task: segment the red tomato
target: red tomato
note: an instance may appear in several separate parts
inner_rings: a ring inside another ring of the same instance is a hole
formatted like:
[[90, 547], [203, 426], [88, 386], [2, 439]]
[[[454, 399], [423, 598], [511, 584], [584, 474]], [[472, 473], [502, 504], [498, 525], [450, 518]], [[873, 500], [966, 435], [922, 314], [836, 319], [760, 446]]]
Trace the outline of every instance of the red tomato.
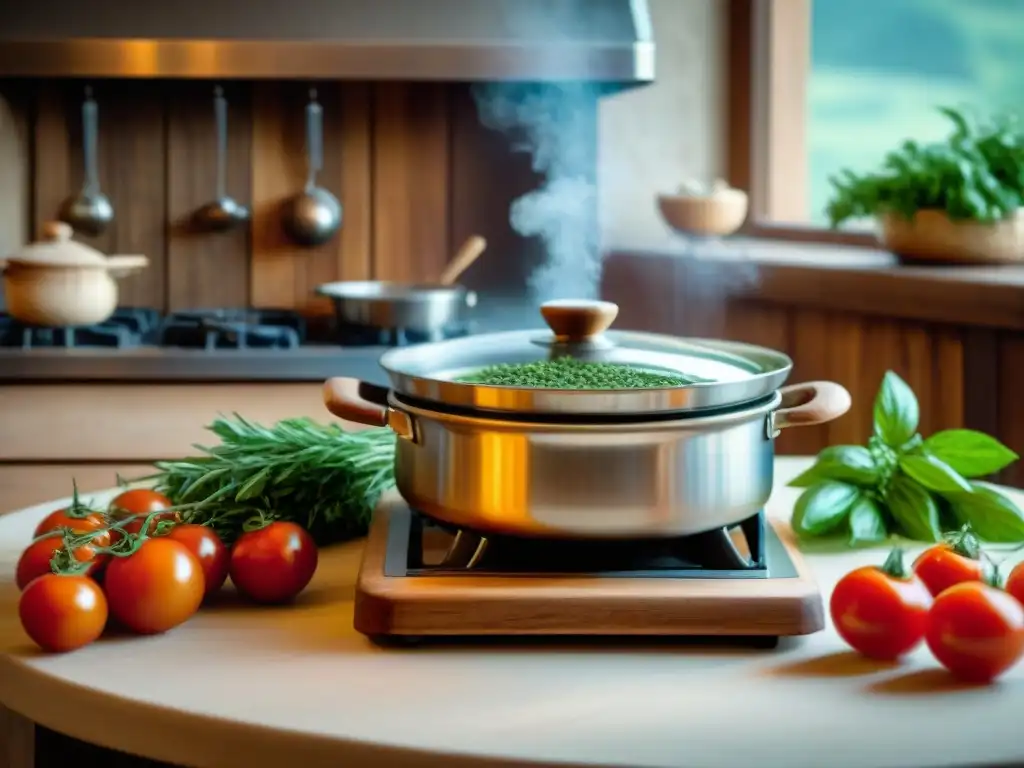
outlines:
[[204, 576], [205, 594], [209, 595], [222, 587], [228, 575], [230, 556], [228, 550], [214, 531], [206, 526], [189, 524], [175, 526], [165, 537], [174, 540], [184, 545], [200, 564]]
[[30, 638], [43, 649], [50, 652], [67, 652], [84, 646], [98, 639], [103, 632], [108, 616], [108, 605], [102, 590], [95, 582], [85, 576], [69, 576], [50, 573], [41, 576], [30, 583], [21, 594], [18, 607], [21, 624]]
[[959, 583], [970, 581], [983, 581], [988, 571], [987, 564], [977, 557], [973, 557], [949, 544], [944, 543], [930, 547], [915, 560], [913, 567], [916, 574], [926, 586], [933, 596], [937, 596], [947, 589]]
[[240, 593], [254, 601], [262, 603], [281, 603], [294, 598], [309, 584], [317, 568], [318, 556], [316, 545], [307, 531], [296, 524], [289, 522], [277, 521], [261, 529], [243, 534], [235, 544], [231, 552], [230, 567], [231, 580]]
[[[121, 493], [110, 502], [110, 510], [112, 517], [118, 520], [135, 517], [123, 526], [126, 531], [136, 534], [140, 532], [146, 516], [172, 506], [171, 500], [161, 493], [148, 489], [132, 489]], [[163, 520], [179, 521], [180, 517], [177, 512], [173, 512], [157, 515], [153, 518], [148, 534], [152, 534], [157, 523]]]
[[933, 598], [924, 584], [914, 573], [907, 573], [904, 567], [902, 550], [895, 548], [882, 567], [866, 566], [846, 574], [837, 584], [830, 598], [830, 614], [837, 632], [848, 645], [865, 656], [883, 660], [893, 660], [909, 652], [919, 644], [925, 634], [928, 610]]
[[1024, 607], [1015, 599], [1004, 591], [980, 582], [965, 582], [948, 589], [937, 598], [929, 614], [926, 642], [936, 659], [954, 675], [966, 681], [980, 683], [990, 682], [1014, 665], [1024, 654]]
[[161, 537], [144, 540], [137, 551], [126, 557], [112, 557], [105, 574], [104, 583], [111, 615], [127, 628], [140, 634], [154, 634], [164, 632], [184, 622], [197, 611], [203, 599], [205, 586], [201, 567], [185, 546], [176, 541]]
[[1005, 583], [1004, 589], [1013, 596], [1024, 606], [1024, 560], [1015, 566], [1010, 572]]
[[[46, 533], [65, 527], [77, 533], [83, 533], [95, 531], [101, 531], [107, 527], [106, 521], [101, 514], [92, 512], [80, 517], [70, 516], [67, 509], [60, 509], [51, 513], [39, 523], [34, 532], [36, 538]], [[97, 546], [102, 547], [110, 546], [110, 535], [105, 531], [98, 534], [93, 540]]]
[[[63, 546], [63, 539], [58, 534], [35, 540], [22, 554], [16, 566], [16, 584], [18, 588], [23, 590], [32, 581], [42, 575], [52, 573], [51, 562], [53, 555]], [[93, 561], [84, 575], [95, 576], [105, 560], [104, 556], [97, 558], [95, 551], [91, 546], [86, 545], [75, 549], [75, 558], [80, 562]]]

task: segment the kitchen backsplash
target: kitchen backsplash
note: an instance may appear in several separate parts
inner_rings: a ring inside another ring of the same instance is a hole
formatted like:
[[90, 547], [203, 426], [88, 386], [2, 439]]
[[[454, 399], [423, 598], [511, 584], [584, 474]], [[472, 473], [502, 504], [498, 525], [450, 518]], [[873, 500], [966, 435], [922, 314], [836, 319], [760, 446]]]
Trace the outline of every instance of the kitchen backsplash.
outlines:
[[[326, 309], [311, 293], [319, 283], [343, 279], [433, 280], [464, 238], [476, 232], [489, 240], [488, 251], [464, 278], [474, 288], [516, 291], [541, 255], [538, 242], [518, 236], [509, 225], [510, 203], [538, 185], [530, 153], [517, 151], [516, 138], [482, 127], [469, 86], [427, 83], [316, 83], [324, 121], [324, 168], [318, 182], [339, 198], [345, 212], [340, 233], [316, 249], [296, 246], [282, 234], [280, 208], [285, 199], [302, 190], [306, 175], [305, 112], [310, 83], [224, 83], [228, 106], [227, 192], [253, 210], [249, 226], [225, 233], [198, 232], [191, 223], [194, 211], [215, 197], [216, 141], [211, 82], [102, 81], [89, 83], [99, 108], [99, 172], [101, 188], [113, 204], [116, 219], [103, 236], [78, 238], [108, 253], [141, 253], [150, 258], [151, 268], [122, 282], [122, 303], [168, 310], [216, 306], [295, 307], [314, 314]], [[85, 82], [0, 81], [0, 93], [17, 122], [27, 174], [0, 174], [0, 185], [20, 185], [22, 189], [0, 189], [0, 205], [24, 198], [27, 234], [38, 237], [43, 223], [55, 217], [63, 199], [79, 190], [82, 178], [81, 106]]]

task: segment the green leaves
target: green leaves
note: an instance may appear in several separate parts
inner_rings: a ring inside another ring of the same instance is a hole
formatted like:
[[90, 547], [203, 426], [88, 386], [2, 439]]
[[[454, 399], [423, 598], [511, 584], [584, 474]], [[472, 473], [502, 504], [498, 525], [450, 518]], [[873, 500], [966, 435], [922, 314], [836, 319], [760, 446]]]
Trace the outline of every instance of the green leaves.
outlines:
[[940, 106], [939, 111], [951, 122], [951, 130], [944, 141], [928, 143], [905, 141], [883, 158], [878, 171], [857, 175], [846, 168], [830, 180], [834, 194], [825, 209], [833, 228], [850, 219], [875, 216], [886, 213], [910, 219], [919, 210], [931, 209], [944, 211], [952, 220], [970, 220], [987, 223], [995, 222], [1010, 216], [1024, 202], [1024, 131], [1014, 116], [981, 122], [971, 119], [960, 110]]
[[1009, 499], [990, 484], [979, 482], [972, 482], [970, 492], [953, 494], [948, 497], [953, 513], [961, 523], [970, 525], [975, 534], [982, 539], [995, 543], [1014, 543], [1024, 540], [1024, 513]]
[[849, 445], [825, 448], [818, 456], [815, 465], [790, 482], [792, 487], [808, 487], [822, 481], [833, 480], [846, 482], [860, 486], [870, 487], [878, 481], [879, 471], [874, 458], [869, 450], [861, 446]]
[[924, 449], [931, 455], [944, 462], [963, 477], [968, 478], [980, 477], [1000, 471], [1020, 457], [993, 437], [977, 431], [965, 429], [952, 429], [936, 433], [924, 441]]
[[912, 480], [904, 476], [895, 476], [889, 486], [885, 498], [886, 504], [896, 523], [909, 538], [930, 542], [939, 541], [942, 537], [938, 505], [930, 493]]
[[844, 520], [851, 507], [861, 494], [855, 486], [838, 482], [826, 482], [811, 487], [801, 495], [795, 507], [792, 522], [794, 530], [801, 535], [818, 536], [829, 533], [838, 527]]
[[927, 454], [905, 455], [899, 458], [899, 466], [903, 473], [914, 480], [926, 490], [942, 493], [971, 490], [969, 483], [947, 464], [934, 456]]
[[820, 452], [814, 465], [788, 484], [804, 489], [793, 511], [793, 528], [802, 536], [824, 536], [845, 532], [850, 547], [879, 543], [893, 534], [931, 543], [943, 539], [943, 526], [966, 525], [977, 537], [990, 542], [1008, 543], [1024, 541], [1024, 511], [992, 485], [971, 480], [1001, 470], [1018, 458], [1016, 453], [984, 433], [966, 429], [943, 430], [924, 440], [918, 431], [920, 416], [917, 399], [908, 385], [893, 371], [886, 372], [874, 404], [874, 430], [867, 447], [852, 445], [831, 446]]
[[899, 449], [913, 437], [917, 430], [919, 422], [919, 407], [917, 399], [910, 387], [894, 372], [888, 371], [885, 375], [874, 405], [874, 431], [890, 448]]

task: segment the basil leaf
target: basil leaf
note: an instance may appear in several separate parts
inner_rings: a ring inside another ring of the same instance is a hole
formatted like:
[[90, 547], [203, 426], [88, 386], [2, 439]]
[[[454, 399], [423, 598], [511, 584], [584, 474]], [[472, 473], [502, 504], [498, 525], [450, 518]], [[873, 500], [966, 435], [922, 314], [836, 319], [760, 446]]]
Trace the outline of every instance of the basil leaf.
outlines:
[[996, 439], [984, 433], [967, 429], [951, 429], [936, 433], [924, 441], [924, 447], [927, 452], [946, 463], [963, 477], [970, 478], [980, 477], [998, 472], [1019, 458], [1017, 454]]
[[850, 545], [855, 546], [878, 543], [887, 539], [889, 534], [881, 507], [871, 498], [871, 497], [861, 494], [849, 510]]
[[907, 455], [899, 457], [899, 467], [906, 475], [914, 480], [926, 489], [939, 493], [946, 493], [960, 491], [970, 492], [971, 488], [970, 484], [946, 463], [931, 455], [923, 454], [921, 455]]
[[960, 524], [970, 524], [972, 529], [980, 538], [993, 543], [1013, 543], [1024, 541], [1024, 512], [1010, 499], [989, 483], [973, 482], [971, 493], [961, 492], [946, 495], [953, 512]]
[[885, 503], [901, 531], [906, 537], [921, 541], [935, 542], [941, 540], [942, 534], [939, 518], [939, 508], [935, 500], [927, 490], [908, 477], [898, 475], [893, 477], [888, 487]]
[[908, 385], [895, 372], [887, 371], [884, 377], [874, 404], [874, 431], [890, 448], [899, 449], [916, 433], [919, 423], [919, 405], [916, 397]]
[[855, 445], [830, 446], [820, 452], [814, 465], [789, 483], [790, 487], [808, 487], [822, 481], [836, 480], [866, 487], [874, 486], [878, 482], [879, 473], [873, 457], [867, 448]]
[[825, 482], [812, 486], [803, 492], [795, 505], [792, 520], [793, 529], [801, 536], [819, 536], [833, 531], [843, 522], [849, 510], [860, 494], [859, 489], [849, 484], [838, 482]]

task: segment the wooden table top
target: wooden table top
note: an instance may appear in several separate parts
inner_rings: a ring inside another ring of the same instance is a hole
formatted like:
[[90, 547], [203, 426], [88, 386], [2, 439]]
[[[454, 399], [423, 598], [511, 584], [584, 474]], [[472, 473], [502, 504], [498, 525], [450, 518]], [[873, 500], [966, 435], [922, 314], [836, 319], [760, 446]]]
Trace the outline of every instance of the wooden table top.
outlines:
[[[932, 766], [1011, 764], [1024, 759], [1019, 713], [1024, 710], [1024, 663], [990, 689], [953, 684], [922, 648], [898, 667], [882, 668], [849, 654], [831, 627], [810, 637], [783, 641], [776, 651], [675, 647], [662, 643], [503, 645], [382, 650], [352, 629], [352, 595], [362, 542], [324, 549], [314, 582], [294, 606], [268, 609], [241, 606], [229, 598], [205, 610], [181, 627], [158, 637], [111, 637], [68, 655], [45, 656], [31, 646], [18, 624], [13, 573], [16, 560], [42, 516], [66, 501], [56, 501], [0, 517], [0, 704], [50, 728], [96, 744], [182, 765], [257, 768], [295, 764], [313, 768], [341, 765], [459, 766], [530, 765], [711, 767]], [[805, 554], [827, 597], [838, 576], [857, 565], [882, 561], [884, 549]], [[787, 520], [797, 493], [783, 484], [809, 464], [807, 459], [779, 458], [769, 515]]]

